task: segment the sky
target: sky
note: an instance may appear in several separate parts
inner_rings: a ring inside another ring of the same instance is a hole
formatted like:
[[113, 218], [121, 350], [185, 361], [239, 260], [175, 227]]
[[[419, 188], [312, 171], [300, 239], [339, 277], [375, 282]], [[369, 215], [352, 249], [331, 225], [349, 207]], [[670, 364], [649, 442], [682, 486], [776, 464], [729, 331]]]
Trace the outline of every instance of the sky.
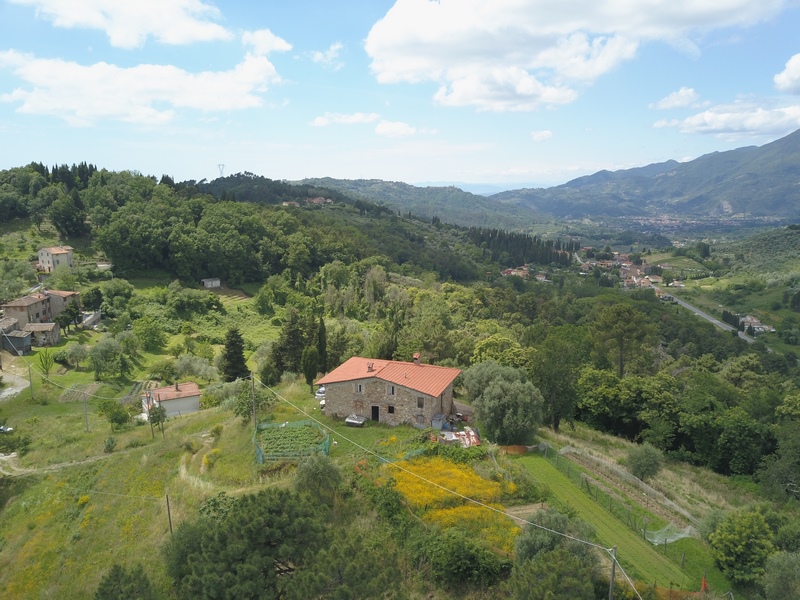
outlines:
[[194, 0], [0, 0], [0, 170], [40, 161], [48, 165], [88, 162], [102, 168], [172, 176], [176, 181], [209, 179], [244, 172], [287, 181], [313, 177], [402, 181], [414, 184], [454, 184], [469, 188], [547, 187], [604, 169], [619, 170], [672, 159], [686, 161], [711, 152], [768, 143], [800, 128], [800, 0], [296, 0], [222, 1]]

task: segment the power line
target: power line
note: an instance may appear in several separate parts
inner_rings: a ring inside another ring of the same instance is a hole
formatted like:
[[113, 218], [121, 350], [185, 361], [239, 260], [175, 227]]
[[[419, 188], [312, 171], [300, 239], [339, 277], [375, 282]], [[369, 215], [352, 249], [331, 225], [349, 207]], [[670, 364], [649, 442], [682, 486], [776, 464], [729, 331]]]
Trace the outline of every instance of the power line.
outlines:
[[382, 462], [406, 473], [457, 497], [505, 516], [517, 522], [524, 523], [531, 526], [600, 550], [610, 555], [612, 562], [617, 565], [639, 600], [643, 599], [615, 555], [615, 548], [608, 548], [570, 535], [509, 514], [503, 511], [430, 480], [394, 462], [390, 462], [376, 452], [361, 445], [322, 422], [296, 405], [262, 382], [259, 382], [262, 387], [270, 391], [278, 398], [321, 427], [333, 433], [366, 453], [376, 457]]

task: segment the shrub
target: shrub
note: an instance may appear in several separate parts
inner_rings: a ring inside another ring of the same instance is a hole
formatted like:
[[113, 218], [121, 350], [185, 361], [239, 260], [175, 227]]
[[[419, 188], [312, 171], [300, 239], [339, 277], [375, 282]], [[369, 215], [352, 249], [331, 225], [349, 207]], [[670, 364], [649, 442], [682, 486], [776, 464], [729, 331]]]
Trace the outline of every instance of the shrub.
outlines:
[[634, 448], [629, 451], [627, 461], [629, 469], [634, 476], [644, 481], [653, 477], [661, 470], [663, 461], [663, 454], [656, 447], [646, 443]]
[[114, 437], [109, 437], [104, 440], [104, 453], [112, 453], [116, 447], [117, 441]]
[[217, 461], [221, 455], [221, 451], [216, 448], [210, 451], [204, 455], [203, 460], [203, 465], [208, 469], [212, 469]]
[[199, 450], [200, 446], [199, 442], [193, 438], [186, 438], [182, 443], [182, 448], [187, 452], [191, 454], [195, 454]]
[[217, 424], [211, 429], [210, 433], [215, 443], [218, 442], [221, 437], [223, 430], [223, 424]]

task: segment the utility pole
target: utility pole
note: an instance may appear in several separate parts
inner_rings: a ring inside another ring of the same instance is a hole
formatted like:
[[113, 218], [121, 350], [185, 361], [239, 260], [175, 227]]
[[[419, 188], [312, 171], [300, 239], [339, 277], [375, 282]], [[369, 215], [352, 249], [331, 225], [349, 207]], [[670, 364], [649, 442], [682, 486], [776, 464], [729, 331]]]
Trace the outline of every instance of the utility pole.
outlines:
[[171, 515], [169, 499], [168, 493], [166, 496], [166, 504], [168, 515], [169, 524], [170, 532], [171, 536], [173, 533], [173, 529]]
[[253, 412], [254, 424], [254, 434], [257, 430], [257, 417], [256, 410], [255, 387], [255, 375], [251, 373], [252, 393]]
[[611, 569], [610, 581], [609, 594], [609, 600], [613, 600], [614, 596], [615, 577], [616, 557], [616, 546], [613, 546], [611, 553], [612, 562]]
[[30, 390], [31, 400], [34, 400], [33, 382], [32, 377], [32, 372], [30, 364], [28, 363], [29, 378], [30, 386]]
[[83, 400], [84, 415], [85, 421], [85, 432], [88, 433], [89, 431], [88, 421], [87, 402], [86, 392], [84, 391], [82, 392]]

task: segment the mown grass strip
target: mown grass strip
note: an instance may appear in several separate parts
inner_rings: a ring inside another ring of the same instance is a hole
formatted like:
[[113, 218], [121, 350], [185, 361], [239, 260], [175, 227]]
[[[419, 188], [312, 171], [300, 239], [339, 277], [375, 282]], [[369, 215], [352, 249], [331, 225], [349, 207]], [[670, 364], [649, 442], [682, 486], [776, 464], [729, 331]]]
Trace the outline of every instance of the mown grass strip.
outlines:
[[536, 478], [550, 487], [551, 491], [557, 499], [572, 508], [580, 518], [591, 524], [596, 530], [598, 543], [607, 547], [616, 546], [618, 559], [630, 576], [647, 583], [657, 582], [659, 586], [668, 586], [671, 582], [677, 587], [694, 589], [695, 585], [683, 571], [667, 557], [657, 552], [651, 544], [626, 527], [580, 490], [563, 474], [543, 457], [535, 455], [529, 455], [517, 459], [534, 473]]

